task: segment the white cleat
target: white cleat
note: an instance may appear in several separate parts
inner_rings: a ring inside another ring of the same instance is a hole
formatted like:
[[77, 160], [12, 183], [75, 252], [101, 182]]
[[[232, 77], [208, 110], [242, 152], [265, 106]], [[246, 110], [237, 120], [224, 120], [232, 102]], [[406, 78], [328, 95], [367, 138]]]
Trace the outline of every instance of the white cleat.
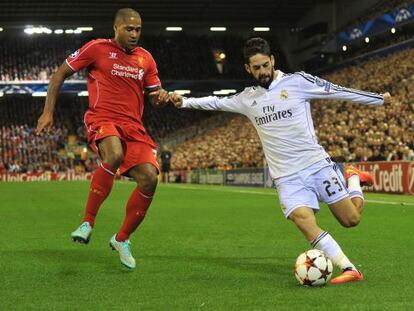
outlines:
[[84, 244], [88, 244], [92, 233], [92, 228], [89, 223], [90, 222], [84, 221], [73, 233], [72, 231], [71, 236], [74, 242], [76, 242], [76, 241]]
[[130, 249], [130, 242], [131, 241], [127, 240], [123, 242], [118, 241], [115, 239], [116, 235], [115, 233], [110, 240], [109, 244], [112, 249], [118, 251], [120, 256], [120, 260], [123, 265], [130, 269], [134, 269], [136, 267], [136, 263], [135, 260], [132, 255]]

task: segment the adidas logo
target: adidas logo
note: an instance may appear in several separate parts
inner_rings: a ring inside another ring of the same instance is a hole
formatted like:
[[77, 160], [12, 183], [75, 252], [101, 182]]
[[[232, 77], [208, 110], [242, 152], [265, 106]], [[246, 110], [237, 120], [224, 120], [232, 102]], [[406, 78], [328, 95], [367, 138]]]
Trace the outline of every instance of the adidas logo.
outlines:
[[251, 106], [252, 106], [252, 107], [257, 105], [257, 104], [256, 100], [254, 100]]

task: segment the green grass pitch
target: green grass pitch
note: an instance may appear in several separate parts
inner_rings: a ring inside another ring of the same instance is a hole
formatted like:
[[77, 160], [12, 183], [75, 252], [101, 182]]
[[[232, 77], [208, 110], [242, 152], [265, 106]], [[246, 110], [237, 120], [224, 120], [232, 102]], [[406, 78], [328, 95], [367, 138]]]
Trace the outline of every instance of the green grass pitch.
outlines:
[[112, 234], [118, 230], [124, 215], [124, 206], [135, 184], [127, 182], [117, 182], [110, 196], [100, 210], [91, 241], [87, 246], [71, 242], [70, 234], [80, 222], [88, 190], [88, 182], [33, 183], [0, 183], [0, 310], [412, 310], [414, 306], [414, 268], [412, 264], [414, 256], [414, 197], [378, 194], [368, 194], [367, 199], [373, 201], [406, 202], [406, 205], [374, 202], [367, 202], [360, 226], [352, 229], [342, 228], [324, 205], [318, 217], [321, 226], [333, 235], [353, 262], [360, 268], [366, 278], [365, 282], [335, 286], [330, 284], [322, 288], [307, 288], [299, 286], [293, 274], [293, 265], [299, 253], [310, 248], [293, 224], [283, 218], [274, 190], [190, 185], [161, 185], [143, 224], [132, 238], [132, 250], [137, 262], [137, 268], [130, 272], [120, 265], [117, 253], [110, 250], [108, 242]]

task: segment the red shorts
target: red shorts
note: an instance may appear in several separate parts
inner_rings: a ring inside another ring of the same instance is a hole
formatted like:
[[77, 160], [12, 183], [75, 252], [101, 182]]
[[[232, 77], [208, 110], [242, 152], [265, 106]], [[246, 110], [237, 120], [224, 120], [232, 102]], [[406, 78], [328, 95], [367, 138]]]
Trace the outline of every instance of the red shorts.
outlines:
[[97, 143], [105, 137], [114, 136], [119, 137], [122, 142], [123, 148], [123, 161], [119, 169], [121, 174], [126, 174], [132, 168], [140, 164], [149, 163], [156, 167], [157, 171], [160, 171], [158, 162], [157, 161], [157, 154], [156, 145], [148, 135], [138, 126], [132, 123], [115, 122], [105, 121], [101, 121], [97, 122], [94, 122], [87, 125], [87, 136], [88, 142], [93, 150], [100, 156]]

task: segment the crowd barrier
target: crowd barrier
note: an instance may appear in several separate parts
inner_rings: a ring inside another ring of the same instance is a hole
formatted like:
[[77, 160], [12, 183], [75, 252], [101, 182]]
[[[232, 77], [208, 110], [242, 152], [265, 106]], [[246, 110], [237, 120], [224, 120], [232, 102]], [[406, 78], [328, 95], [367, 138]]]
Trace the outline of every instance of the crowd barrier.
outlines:
[[371, 172], [374, 178], [374, 185], [368, 189], [376, 192], [395, 193], [414, 194], [414, 162], [402, 161], [392, 161], [388, 162], [365, 162], [357, 163], [356, 166], [361, 169]]
[[[270, 176], [267, 168], [244, 168], [240, 169], [226, 170], [204, 169], [199, 169], [188, 171], [174, 171], [170, 173], [170, 182], [175, 182], [199, 184], [225, 185], [259, 187], [273, 187], [273, 183]], [[367, 188], [368, 191], [405, 194], [414, 194], [414, 162], [402, 161], [385, 161], [383, 162], [366, 162], [354, 163], [354, 165], [363, 170], [371, 172], [374, 178], [374, 186]]]
[[[243, 168], [239, 169], [226, 170], [206, 169], [198, 169], [186, 171], [183, 170], [170, 172], [170, 182], [219, 185], [259, 187], [273, 187], [273, 182], [270, 176], [267, 168]], [[414, 194], [414, 162], [404, 161], [387, 161], [382, 162], [367, 162], [353, 163], [360, 169], [371, 172], [374, 178], [374, 185], [366, 190], [370, 191], [389, 193], [410, 194]], [[50, 173], [52, 172], [36, 173], [4, 173], [0, 174], [0, 182], [18, 182], [41, 181], [63, 181], [90, 180], [92, 173], [76, 173], [73, 169], [66, 172]]]
[[36, 173], [6, 173], [0, 174], [0, 182], [19, 182], [42, 181], [63, 181], [90, 180], [91, 177], [91, 173], [77, 173], [71, 169], [66, 172], [60, 172], [54, 173], [50, 172]]

